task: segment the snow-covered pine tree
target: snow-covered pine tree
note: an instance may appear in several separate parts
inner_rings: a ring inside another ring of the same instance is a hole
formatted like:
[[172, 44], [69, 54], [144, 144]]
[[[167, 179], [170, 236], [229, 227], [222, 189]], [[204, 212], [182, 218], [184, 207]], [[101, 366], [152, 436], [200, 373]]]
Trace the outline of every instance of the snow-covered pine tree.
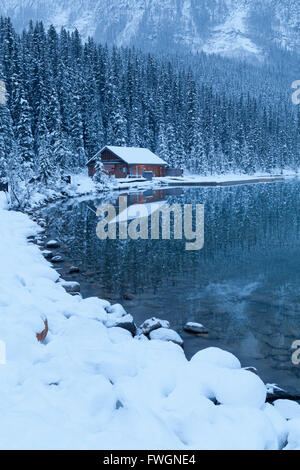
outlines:
[[19, 111], [19, 120], [15, 126], [18, 143], [18, 149], [20, 156], [20, 161], [29, 169], [27, 170], [33, 169], [35, 156], [34, 151], [34, 140], [32, 132], [31, 111], [27, 99], [25, 98], [25, 94], [23, 90], [20, 96]]
[[38, 178], [43, 184], [47, 186], [50, 181], [54, 179], [54, 169], [51, 161], [52, 157], [49, 135], [45, 134], [41, 137], [39, 144], [38, 155]]

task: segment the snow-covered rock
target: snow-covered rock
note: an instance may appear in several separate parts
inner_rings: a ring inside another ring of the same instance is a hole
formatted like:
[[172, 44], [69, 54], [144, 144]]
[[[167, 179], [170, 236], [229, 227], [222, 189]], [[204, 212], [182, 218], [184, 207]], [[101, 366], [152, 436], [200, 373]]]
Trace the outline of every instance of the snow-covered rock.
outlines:
[[289, 421], [288, 420], [287, 427], [288, 434], [287, 441], [287, 445], [284, 450], [300, 450], [300, 419], [293, 419]]
[[69, 270], [69, 274], [75, 274], [80, 272], [80, 271], [79, 267], [75, 266], [71, 266]]
[[106, 321], [106, 325], [109, 329], [111, 327], [115, 327], [122, 328], [129, 331], [133, 336], [136, 334], [137, 328], [134, 321], [133, 317], [129, 314], [125, 314], [127, 315], [121, 317], [117, 319], [111, 317]]
[[109, 328], [108, 333], [110, 339], [113, 343], [118, 344], [122, 342], [126, 342], [132, 339], [132, 334], [127, 330], [123, 328], [117, 327], [111, 327], [113, 328]]
[[216, 371], [216, 379], [214, 385], [215, 396], [219, 403], [226, 405], [243, 406], [247, 406], [260, 409], [263, 407], [266, 399], [266, 387], [259, 377], [251, 372], [241, 369], [239, 370], [234, 370]]
[[59, 248], [60, 247], [60, 243], [56, 240], [51, 240], [46, 243], [46, 248], [51, 249]]
[[137, 334], [135, 337], [136, 340], [141, 341], [149, 341], [149, 337], [143, 334]]
[[226, 351], [220, 350], [221, 349], [211, 347], [200, 351], [193, 356], [190, 363], [200, 363], [213, 365], [223, 367], [230, 369], [240, 369], [241, 365], [240, 361], [232, 354]]
[[127, 315], [127, 313], [121, 304], [114, 304], [113, 306], [109, 305], [106, 309], [107, 312], [116, 318], [121, 318]]
[[70, 293], [79, 293], [80, 291], [80, 284], [77, 282], [61, 280], [60, 283], [65, 290]]
[[274, 402], [274, 406], [276, 409], [284, 418], [289, 419], [300, 419], [300, 405], [296, 402], [295, 401], [279, 399]]
[[274, 406], [268, 403], [267, 403], [264, 408], [264, 413], [268, 418], [271, 422], [276, 432], [278, 441], [278, 448], [282, 449], [286, 443], [287, 442], [288, 430], [287, 422], [282, 416], [274, 407]]
[[53, 254], [50, 250], [43, 250], [42, 252], [43, 256], [47, 259], [51, 259], [54, 255]]
[[170, 328], [170, 324], [167, 320], [163, 320], [153, 317], [153, 318], [145, 320], [143, 324], [139, 327], [138, 332], [138, 334], [148, 335], [153, 331], [157, 329], [162, 328], [168, 329]]
[[54, 263], [62, 263], [64, 260], [62, 256], [60, 255], [55, 255], [57, 256], [53, 256], [51, 259], [51, 262]]
[[163, 341], [172, 342], [181, 346], [183, 346], [184, 342], [183, 340], [177, 332], [173, 330], [166, 328], [159, 328], [150, 332], [150, 339], [153, 340], [158, 340]]
[[43, 219], [38, 219], [38, 220], [37, 222], [40, 227], [45, 228], [46, 226], [47, 225], [45, 220]]

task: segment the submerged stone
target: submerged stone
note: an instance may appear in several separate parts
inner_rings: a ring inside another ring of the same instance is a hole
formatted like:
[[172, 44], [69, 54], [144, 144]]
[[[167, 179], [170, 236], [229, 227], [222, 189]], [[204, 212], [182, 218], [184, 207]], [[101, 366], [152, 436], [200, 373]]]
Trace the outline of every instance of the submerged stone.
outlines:
[[52, 263], [60, 263], [64, 261], [63, 257], [58, 255], [56, 256], [55, 256], [51, 259]]
[[193, 322], [189, 322], [184, 326], [184, 330], [190, 333], [199, 334], [208, 334], [208, 330], [202, 324]]
[[57, 248], [61, 245], [60, 244], [57, 240], [51, 240], [47, 242], [46, 245], [47, 248]]
[[69, 273], [72, 274], [79, 273], [80, 271], [80, 269], [76, 266], [71, 266], [69, 270]]

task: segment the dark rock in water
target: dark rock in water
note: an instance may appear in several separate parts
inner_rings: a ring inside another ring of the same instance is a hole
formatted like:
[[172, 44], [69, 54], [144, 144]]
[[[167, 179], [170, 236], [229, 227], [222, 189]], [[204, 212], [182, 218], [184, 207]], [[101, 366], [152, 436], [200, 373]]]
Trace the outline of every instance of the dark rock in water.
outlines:
[[60, 245], [58, 241], [56, 240], [51, 240], [47, 242], [46, 245], [47, 248], [59, 248]]
[[150, 319], [148, 319], [140, 326], [138, 330], [138, 334], [141, 334], [148, 335], [153, 331], [157, 329], [162, 328], [168, 329], [170, 328], [170, 324], [168, 321], [159, 319], [154, 317]]
[[79, 268], [75, 266], [71, 266], [69, 269], [69, 274], [73, 274], [81, 272], [80, 271], [80, 269]]
[[199, 323], [189, 322], [184, 326], [184, 330], [190, 333], [199, 334], [207, 334], [209, 333], [207, 329], [201, 324]]
[[96, 272], [94, 271], [88, 271], [83, 274], [88, 277], [92, 277], [95, 276]]
[[50, 259], [52, 259], [54, 255], [53, 254], [51, 251], [47, 250], [43, 250], [42, 253], [45, 258], [49, 260]]
[[64, 261], [63, 257], [58, 255], [56, 256], [55, 256], [51, 259], [52, 263], [60, 263]]
[[46, 226], [46, 221], [44, 219], [40, 219], [36, 222], [41, 226], [39, 227], [45, 228]]
[[126, 293], [126, 294], [123, 295], [124, 300], [131, 301], [135, 299], [135, 297], [131, 294]]
[[268, 391], [267, 396], [267, 400], [266, 398], [267, 403], [271, 403], [271, 404], [278, 400], [287, 400], [294, 401], [300, 404], [300, 395], [298, 394], [293, 394], [279, 388], [280, 387], [274, 386], [269, 386], [271, 385], [267, 386]]

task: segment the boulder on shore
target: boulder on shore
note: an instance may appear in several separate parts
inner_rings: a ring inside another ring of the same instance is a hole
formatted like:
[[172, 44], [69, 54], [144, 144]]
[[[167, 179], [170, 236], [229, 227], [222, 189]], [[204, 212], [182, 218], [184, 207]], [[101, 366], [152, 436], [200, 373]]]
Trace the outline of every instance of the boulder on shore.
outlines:
[[80, 285], [78, 282], [74, 282], [70, 281], [61, 280], [60, 283], [65, 290], [69, 293], [73, 294], [74, 293], [79, 293], [80, 291]]
[[172, 342], [179, 345], [179, 346], [183, 346], [184, 342], [183, 340], [177, 332], [173, 330], [165, 328], [160, 328], [155, 330], [150, 333], [150, 339], [153, 340], [159, 340], [163, 341]]
[[123, 328], [124, 329], [128, 331], [134, 336], [136, 335], [137, 328], [134, 321], [132, 316], [130, 314], [126, 314], [126, 315], [120, 318], [115, 320], [111, 319], [106, 322], [106, 326], [110, 328], [115, 327]]
[[138, 334], [143, 335], [141, 334], [148, 335], [153, 331], [158, 329], [161, 328], [169, 329], [170, 328], [170, 324], [168, 321], [159, 319], [154, 317], [150, 319], [148, 319], [140, 326], [138, 330]]

